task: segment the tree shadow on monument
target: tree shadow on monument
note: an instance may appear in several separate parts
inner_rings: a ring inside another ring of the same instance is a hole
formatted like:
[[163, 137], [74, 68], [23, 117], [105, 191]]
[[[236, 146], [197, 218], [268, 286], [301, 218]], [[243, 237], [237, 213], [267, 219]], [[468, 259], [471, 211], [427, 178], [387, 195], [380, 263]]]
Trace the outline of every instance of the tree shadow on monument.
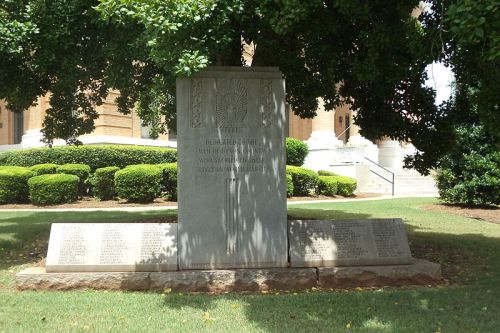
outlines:
[[264, 72], [265, 79], [254, 76], [250, 70], [229, 68], [225, 71], [207, 71], [206, 76], [189, 80], [179, 80], [177, 90], [180, 95], [178, 107], [179, 149], [179, 208], [180, 212], [179, 245], [179, 257], [181, 269], [198, 269], [252, 267], [286, 267], [286, 215], [284, 133], [286, 121], [283, 102], [284, 90], [279, 72], [274, 71]]

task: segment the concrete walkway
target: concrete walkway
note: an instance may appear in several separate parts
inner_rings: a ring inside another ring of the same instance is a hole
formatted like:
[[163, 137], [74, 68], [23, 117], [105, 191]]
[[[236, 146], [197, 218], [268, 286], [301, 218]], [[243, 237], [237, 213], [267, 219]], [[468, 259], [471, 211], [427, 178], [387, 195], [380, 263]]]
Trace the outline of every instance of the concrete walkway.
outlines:
[[[102, 211], [111, 212], [115, 211], [128, 212], [140, 212], [151, 211], [172, 210], [176, 210], [179, 206], [147, 206], [143, 207], [120, 207], [98, 208], [38, 208], [16, 209], [0, 209], [0, 213], [5, 212], [95, 212]], [[351, 202], [372, 201], [416, 197], [436, 197], [433, 195], [424, 194], [420, 195], [400, 195], [392, 196], [388, 195], [366, 198], [345, 198], [322, 200], [315, 200], [287, 201], [287, 206], [306, 204], [328, 203], [345, 202]]]

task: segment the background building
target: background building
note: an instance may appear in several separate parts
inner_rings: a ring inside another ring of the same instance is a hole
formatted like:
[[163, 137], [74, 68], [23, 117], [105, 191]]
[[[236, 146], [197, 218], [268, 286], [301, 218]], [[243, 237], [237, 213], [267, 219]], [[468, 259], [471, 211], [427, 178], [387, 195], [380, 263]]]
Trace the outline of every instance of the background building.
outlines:
[[[314, 170], [327, 170], [358, 179], [358, 193], [413, 194], [417, 193], [428, 194], [437, 193], [432, 177], [423, 177], [415, 171], [403, 169], [403, 159], [405, 155], [412, 154], [415, 150], [411, 144], [384, 139], [374, 143], [359, 135], [359, 129], [353, 122], [353, 111], [346, 105], [338, 108], [333, 112], [326, 112], [320, 102], [316, 117], [312, 119], [303, 119], [293, 114], [292, 110], [288, 110], [288, 136], [304, 141], [308, 144], [310, 152], [303, 166]], [[102, 105], [97, 108], [100, 117], [95, 121], [95, 131], [79, 138], [85, 144], [124, 144], [171, 147], [177, 146], [175, 133], [160, 135], [158, 139], [150, 139], [149, 128], [142, 126], [139, 117], [134, 111], [126, 115], [118, 112], [115, 100], [118, 92], [111, 92]], [[44, 146], [41, 130], [45, 111], [49, 106], [48, 97], [40, 97], [37, 105], [20, 114], [15, 114], [7, 109], [4, 102], [0, 101], [0, 151]], [[65, 145], [64, 140], [56, 140], [53, 145]]]

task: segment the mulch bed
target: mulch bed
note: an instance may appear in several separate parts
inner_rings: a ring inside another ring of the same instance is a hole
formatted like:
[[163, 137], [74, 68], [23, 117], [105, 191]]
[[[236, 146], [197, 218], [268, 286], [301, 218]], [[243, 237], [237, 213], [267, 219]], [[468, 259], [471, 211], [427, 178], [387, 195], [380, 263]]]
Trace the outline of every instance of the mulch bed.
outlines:
[[483, 207], [475, 208], [444, 204], [434, 204], [423, 207], [424, 209], [448, 213], [453, 214], [484, 221], [500, 224], [500, 207]]
[[81, 200], [70, 203], [58, 205], [44, 206], [38, 206], [30, 204], [12, 204], [0, 205], [0, 209], [49, 209], [55, 209], [92, 208], [115, 208], [138, 207], [147, 207], [170, 206], [176, 206], [178, 202], [169, 201], [163, 198], [156, 199], [151, 203], [130, 203], [125, 200], [118, 200], [100, 201], [90, 197], [85, 197]]
[[300, 196], [289, 198], [287, 198], [287, 201], [291, 202], [298, 201], [309, 201], [322, 200], [343, 199], [349, 199], [353, 200], [357, 199], [366, 198], [378, 197], [382, 196], [381, 194], [371, 193], [364, 193], [362, 194], [354, 195], [350, 197], [336, 196], [333, 197], [321, 195], [307, 196], [302, 197]]

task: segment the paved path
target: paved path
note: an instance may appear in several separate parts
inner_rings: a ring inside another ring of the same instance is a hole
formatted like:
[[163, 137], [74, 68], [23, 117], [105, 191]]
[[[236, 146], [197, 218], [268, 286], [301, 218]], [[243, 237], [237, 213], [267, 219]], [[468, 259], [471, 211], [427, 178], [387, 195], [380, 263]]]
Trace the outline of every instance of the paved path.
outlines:
[[[120, 207], [98, 208], [38, 208], [16, 209], [0, 209], [0, 213], [3, 212], [84, 212], [107, 211], [140, 212], [149, 211], [174, 210], [178, 208], [178, 206], [146, 206], [144, 207]], [[292, 201], [288, 201], [286, 205], [290, 206], [304, 204], [328, 203], [343, 202], [349, 202], [370, 201], [402, 198], [415, 197], [436, 197], [432, 195], [398, 195], [394, 196], [386, 195], [367, 198], [344, 198], [324, 200], [312, 200]]]

